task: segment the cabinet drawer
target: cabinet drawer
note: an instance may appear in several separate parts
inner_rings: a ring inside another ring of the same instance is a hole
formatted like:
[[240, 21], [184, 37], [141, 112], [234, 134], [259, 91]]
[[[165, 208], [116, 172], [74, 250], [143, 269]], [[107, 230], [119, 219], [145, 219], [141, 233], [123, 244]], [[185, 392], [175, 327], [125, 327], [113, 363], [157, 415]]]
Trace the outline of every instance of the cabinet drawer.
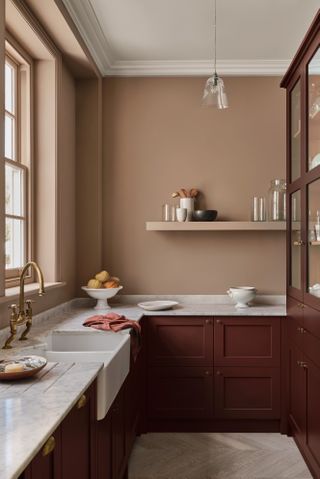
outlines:
[[148, 389], [147, 393], [148, 413], [149, 418], [208, 418], [212, 416], [213, 412], [213, 368], [187, 367], [180, 368], [150, 368], [148, 375]]
[[154, 366], [209, 366], [213, 367], [213, 318], [201, 317], [148, 317], [148, 340], [147, 344], [148, 352], [148, 364]]
[[214, 345], [215, 365], [228, 366], [251, 366], [258, 367], [262, 366], [275, 367], [280, 366], [280, 319], [275, 317], [267, 318], [242, 318], [236, 317], [228, 318], [228, 317], [215, 318], [214, 327]]
[[217, 418], [244, 419], [276, 419], [280, 418], [280, 371], [276, 368], [257, 368], [222, 367], [214, 369], [215, 379], [215, 415]]

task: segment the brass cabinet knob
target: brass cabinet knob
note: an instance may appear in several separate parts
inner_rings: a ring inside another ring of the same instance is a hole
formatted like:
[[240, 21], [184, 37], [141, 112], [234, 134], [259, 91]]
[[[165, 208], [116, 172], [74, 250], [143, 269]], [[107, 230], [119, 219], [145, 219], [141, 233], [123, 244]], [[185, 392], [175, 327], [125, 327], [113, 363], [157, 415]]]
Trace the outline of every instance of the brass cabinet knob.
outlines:
[[54, 436], [50, 436], [46, 443], [45, 444], [42, 449], [42, 456], [46, 456], [50, 454], [55, 448], [56, 442]]
[[211, 319], [207, 319], [206, 318], [205, 323], [209, 325], [212, 324], [212, 320]]
[[209, 371], [205, 371], [205, 376], [210, 376], [211, 374], [211, 372]]
[[301, 240], [297, 241], [295, 241], [294, 244], [296, 246], [304, 246], [305, 244], [305, 242]]
[[78, 401], [76, 406], [78, 410], [82, 408], [86, 405], [87, 401], [87, 398], [85, 394], [83, 394]]
[[221, 374], [222, 373], [218, 370], [216, 373], [216, 375], [220, 376]]
[[307, 363], [303, 361], [299, 361], [298, 359], [297, 364], [298, 366], [302, 368], [307, 369], [308, 367]]
[[219, 319], [217, 319], [216, 322], [218, 324], [222, 324], [222, 321]]

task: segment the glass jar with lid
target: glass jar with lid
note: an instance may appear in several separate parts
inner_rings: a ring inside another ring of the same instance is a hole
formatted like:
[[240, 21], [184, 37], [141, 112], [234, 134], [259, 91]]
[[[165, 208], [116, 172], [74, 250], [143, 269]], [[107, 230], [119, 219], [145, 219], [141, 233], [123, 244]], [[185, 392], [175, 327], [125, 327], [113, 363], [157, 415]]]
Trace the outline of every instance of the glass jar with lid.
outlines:
[[271, 185], [269, 189], [268, 195], [269, 199], [268, 210], [268, 217], [269, 221], [286, 221], [286, 183], [284, 179], [275, 179], [271, 181]]

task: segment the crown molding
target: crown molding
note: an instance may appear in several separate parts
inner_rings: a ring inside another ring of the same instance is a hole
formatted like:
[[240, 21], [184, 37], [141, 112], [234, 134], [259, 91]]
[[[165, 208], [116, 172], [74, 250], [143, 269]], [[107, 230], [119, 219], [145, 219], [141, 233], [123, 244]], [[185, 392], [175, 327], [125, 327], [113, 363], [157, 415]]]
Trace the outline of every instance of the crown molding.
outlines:
[[[208, 76], [213, 74], [213, 60], [201, 61], [197, 60], [193, 61], [176, 61], [115, 61], [104, 73], [105, 76]], [[290, 63], [290, 60], [223, 60], [217, 62], [217, 69], [219, 74], [229, 76], [280, 76], [285, 73]]]
[[[102, 76], [122, 76], [126, 77], [139, 76], [210, 76], [213, 72], [213, 60], [190, 60], [183, 61], [179, 60], [161, 61], [154, 60], [146, 61], [123, 61], [113, 58], [111, 46], [107, 39], [91, 4], [90, 0], [62, 0], [90, 52]], [[229, 76], [281, 76], [285, 74], [290, 63], [290, 60], [244, 60], [224, 60], [218, 61], [217, 68], [219, 74]]]
[[89, 50], [101, 74], [104, 75], [109, 69], [113, 62], [111, 51], [111, 48], [98, 20], [90, 1], [88, 0], [62, 0], [73, 21]]

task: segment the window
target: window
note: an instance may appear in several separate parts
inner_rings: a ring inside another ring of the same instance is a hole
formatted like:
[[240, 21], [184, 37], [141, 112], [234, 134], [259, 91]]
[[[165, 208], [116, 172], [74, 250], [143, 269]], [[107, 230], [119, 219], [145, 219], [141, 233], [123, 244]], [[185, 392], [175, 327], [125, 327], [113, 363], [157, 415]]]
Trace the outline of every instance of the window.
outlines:
[[30, 257], [31, 247], [31, 165], [31, 87], [30, 75], [31, 65], [11, 43], [6, 42], [5, 75], [5, 116], [4, 120], [5, 128], [5, 257], [6, 281], [8, 286], [16, 281], [19, 275], [19, 271]]

